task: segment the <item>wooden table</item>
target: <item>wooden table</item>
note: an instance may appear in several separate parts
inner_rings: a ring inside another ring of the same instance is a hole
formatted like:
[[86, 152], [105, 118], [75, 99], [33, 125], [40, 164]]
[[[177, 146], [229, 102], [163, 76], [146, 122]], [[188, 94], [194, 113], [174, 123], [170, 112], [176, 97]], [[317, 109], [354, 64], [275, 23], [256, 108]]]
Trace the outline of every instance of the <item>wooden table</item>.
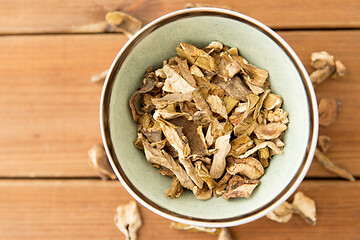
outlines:
[[[0, 239], [125, 239], [113, 223], [113, 216], [117, 205], [125, 203], [132, 199], [118, 181], [101, 181], [87, 162], [87, 150], [94, 144], [101, 141], [98, 120], [99, 99], [102, 85], [89, 83], [90, 76], [108, 68], [127, 38], [119, 34], [64, 34], [70, 26], [90, 23], [102, 20], [106, 12], [113, 10], [121, 10], [147, 22], [172, 11], [182, 9], [187, 1], [143, 0], [54, 0], [50, 1], [38, 0], [0, 0], [0, 193]], [[337, 122], [330, 127], [320, 129], [321, 133], [329, 135], [334, 142], [329, 154], [335, 163], [347, 169], [356, 177], [360, 178], [360, 30], [360, 2], [356, 0], [298, 0], [246, 1], [224, 0], [220, 2], [259, 20], [276, 30], [292, 47], [310, 72], [309, 59], [313, 51], [325, 50], [333, 54], [348, 67], [348, 74], [340, 79], [331, 79], [316, 88], [317, 97], [336, 97], [341, 99], [342, 107]], [[360, 180], [353, 183], [341, 179], [323, 169], [318, 162], [314, 161], [305, 181], [301, 184], [300, 189], [316, 200], [318, 216], [317, 226], [310, 226], [297, 216], [285, 225], [264, 218], [249, 224], [231, 228], [234, 239], [360, 239]], [[139, 233], [139, 239], [216, 239], [216, 237], [197, 233], [179, 232], [168, 228], [169, 221], [140, 206], [144, 224]], [[217, 3], [213, 0], [206, 3]]]

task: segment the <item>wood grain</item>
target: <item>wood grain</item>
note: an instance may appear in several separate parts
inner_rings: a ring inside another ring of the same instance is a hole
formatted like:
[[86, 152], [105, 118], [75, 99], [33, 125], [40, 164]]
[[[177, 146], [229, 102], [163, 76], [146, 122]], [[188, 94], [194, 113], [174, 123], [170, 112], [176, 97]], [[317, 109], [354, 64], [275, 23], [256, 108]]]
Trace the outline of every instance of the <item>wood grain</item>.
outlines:
[[[0, 184], [0, 238], [8, 240], [45, 239], [71, 239], [75, 240], [110, 239], [124, 239], [122, 233], [118, 230], [113, 222], [113, 217], [117, 205], [126, 203], [132, 199], [119, 182], [83, 181], [69, 180], [65, 181], [13, 180], [2, 180]], [[296, 216], [287, 224], [277, 223], [264, 218], [252, 223], [241, 226], [230, 228], [235, 239], [268, 239], [269, 235], [273, 239], [324, 239], [329, 240], [334, 239], [356, 239], [360, 233], [360, 206], [358, 202], [360, 195], [360, 182], [351, 183], [340, 181], [305, 181], [300, 188], [308, 195], [316, 200], [318, 221], [316, 226], [309, 226], [300, 217]], [[216, 239], [216, 237], [205, 234], [175, 231], [168, 228], [170, 221], [159, 216], [140, 206], [144, 225], [139, 232], [139, 239], [175, 240], [180, 239]]]
[[[97, 176], [87, 163], [87, 150], [94, 144], [101, 141], [98, 120], [99, 99], [102, 85], [90, 83], [90, 76], [107, 68], [111, 63], [117, 53], [126, 40], [125, 36], [112, 34], [102, 35], [57, 35], [35, 36], [14, 36], [0, 37], [0, 104], [2, 124], [0, 126], [0, 176], [9, 177], [78, 177]], [[322, 128], [321, 132], [332, 137], [334, 143], [329, 155], [337, 164], [347, 169], [355, 175], [360, 177], [360, 165], [357, 161], [360, 157], [360, 124], [360, 78], [359, 60], [360, 48], [360, 31], [281, 31], [281, 35], [294, 49], [310, 72], [309, 61], [311, 51], [326, 50], [338, 57], [348, 68], [348, 75], [341, 79], [331, 79], [316, 88], [318, 97], [339, 97], [343, 104], [337, 122], [328, 128]], [[337, 177], [322, 168], [315, 160], [308, 176], [315, 177]]]
[[[43, 33], [57, 33], [66, 32], [71, 26], [91, 23], [103, 20], [106, 13], [113, 10], [120, 10], [133, 15], [146, 23], [151, 21], [167, 13], [178, 10], [183, 9], [185, 4], [191, 2], [213, 4], [219, 4], [219, 2], [214, 0], [200, 0], [196, 1], [176, 0], [172, 1], [160, 0], [153, 0], [149, 1], [141, 0], [105, 0], [101, 1], [93, 0], [80, 0], [76, 1], [66, 0], [55, 0], [49, 1], [35, 0], [31, 1], [23, 0], [11, 0], [13, 1], [0, 0], [0, 34]], [[360, 27], [360, 13], [359, 15], [360, 3], [358, 0], [331, 0], [333, 1], [321, 0], [316, 1], [310, 0], [295, 0], [290, 2], [286, 2], [282, 0], [264, 1], [260, 0], [248, 1], [243, 1], [223, 0], [220, 5], [227, 5], [236, 10], [252, 17], [276, 29], [313, 28], [356, 28]]]

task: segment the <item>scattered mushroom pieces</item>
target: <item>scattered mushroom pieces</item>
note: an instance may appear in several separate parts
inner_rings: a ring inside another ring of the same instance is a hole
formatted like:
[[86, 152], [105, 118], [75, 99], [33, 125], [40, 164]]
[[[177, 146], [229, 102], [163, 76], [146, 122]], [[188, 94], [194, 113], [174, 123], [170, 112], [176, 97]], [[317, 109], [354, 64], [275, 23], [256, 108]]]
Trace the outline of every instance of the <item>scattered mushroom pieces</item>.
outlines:
[[175, 222], [171, 222], [170, 225], [170, 227], [171, 229], [182, 230], [190, 232], [202, 232], [214, 235], [218, 235], [220, 233], [221, 229], [219, 228], [212, 228], [202, 227], [191, 225], [186, 224], [182, 223]]
[[273, 211], [265, 216], [272, 220], [281, 223], [286, 223], [291, 220], [292, 217], [294, 212], [292, 204], [288, 203], [286, 201]]
[[117, 207], [116, 214], [114, 218], [114, 221], [119, 230], [125, 235], [126, 239], [127, 240], [136, 240], [137, 238], [137, 230], [142, 226], [142, 222], [139, 210], [138, 209], [135, 201], [132, 201], [125, 205], [120, 205]]
[[346, 74], [346, 68], [343, 63], [338, 60], [335, 60], [334, 56], [333, 56], [328, 53], [324, 51], [320, 52], [314, 52], [311, 56], [311, 64], [315, 71], [310, 74], [310, 78], [314, 86], [318, 85], [319, 84], [327, 79], [332, 75], [343, 76]]
[[295, 194], [294, 199], [292, 204], [295, 212], [299, 214], [305, 221], [311, 225], [315, 225], [316, 223], [316, 206], [315, 201], [304, 194], [304, 193], [300, 191]]
[[341, 101], [339, 99], [331, 98], [322, 98], [319, 103], [319, 124], [326, 127], [329, 126], [336, 121], [337, 116], [341, 105]]
[[324, 153], [328, 152], [329, 148], [330, 150], [331, 144], [331, 138], [328, 136], [324, 135], [320, 135], [318, 139], [318, 146], [320, 150]]
[[356, 180], [355, 179], [352, 175], [351, 173], [344, 169], [335, 165], [331, 160], [331, 159], [326, 156], [321, 150], [317, 148], [315, 151], [315, 157], [325, 168], [331, 172], [332, 172], [343, 178], [344, 178], [352, 182]]
[[316, 225], [316, 205], [314, 200], [304, 194], [303, 192], [299, 191], [294, 195], [294, 199], [292, 203], [285, 202], [273, 211], [266, 215], [266, 217], [274, 221], [281, 223], [286, 223], [291, 220], [294, 213], [300, 215], [308, 224], [312, 225]]
[[136, 18], [130, 15], [120, 11], [111, 11], [113, 12], [108, 12], [105, 17], [106, 22], [110, 25], [116, 27], [117, 30], [120, 31], [122, 30], [129, 38], [142, 28], [142, 22]]
[[104, 148], [102, 144], [95, 144], [88, 152], [89, 160], [89, 164], [97, 171], [100, 176], [102, 180], [112, 179], [113, 180], [117, 179], [117, 178], [112, 169], [106, 155]]
[[219, 233], [218, 240], [232, 240], [231, 234], [229, 228], [221, 228], [220, 235]]
[[91, 82], [95, 83], [99, 82], [104, 81], [107, 75], [109, 70], [107, 70], [109, 69], [105, 70], [102, 72], [98, 74], [96, 74], [92, 76], [91, 77]]
[[202, 48], [181, 42], [176, 49], [178, 55], [164, 61], [160, 69], [148, 68], [143, 79], [143, 85], [130, 99], [129, 103], [134, 121], [138, 123], [138, 136], [134, 143], [136, 147], [145, 152], [146, 159], [162, 175], [173, 178], [171, 186], [166, 192], [167, 197], [174, 198], [181, 196], [183, 188], [191, 190], [197, 199], [206, 200], [213, 196], [218, 197], [222, 195], [224, 199], [235, 198], [248, 198], [259, 183], [261, 178], [273, 155], [281, 154], [284, 146], [282, 138], [289, 122], [288, 115], [281, 107], [283, 101], [281, 97], [271, 92], [270, 83], [267, 79], [269, 72], [247, 62], [240, 54], [236, 48], [232, 48], [219, 42], [215, 41]]
[[114, 11], [112, 12], [108, 12], [105, 17], [105, 21], [78, 26], [75, 26], [68, 30], [71, 33], [121, 33], [125, 34], [129, 39], [133, 35], [139, 30], [140, 30], [142, 26], [142, 22], [136, 18], [126, 13], [118, 11]]

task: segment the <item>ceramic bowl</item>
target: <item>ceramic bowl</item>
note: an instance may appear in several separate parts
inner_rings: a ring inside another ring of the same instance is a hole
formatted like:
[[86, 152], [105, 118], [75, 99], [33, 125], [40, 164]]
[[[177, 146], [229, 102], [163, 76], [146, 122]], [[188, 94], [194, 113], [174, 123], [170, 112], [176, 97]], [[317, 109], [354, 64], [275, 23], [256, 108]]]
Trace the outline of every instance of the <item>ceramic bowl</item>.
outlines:
[[[127, 42], [115, 58], [104, 84], [101, 100], [100, 119], [102, 136], [107, 155], [115, 173], [128, 192], [140, 203], [155, 213], [172, 220], [184, 223], [209, 227], [225, 227], [244, 224], [262, 217], [277, 207], [293, 193], [302, 181], [310, 166], [316, 145], [318, 130], [318, 116], [316, 99], [312, 85], [306, 70], [297, 56], [287, 43], [277, 34], [265, 25], [245, 15], [232, 11], [214, 8], [196, 8], [174, 12], [159, 18], [144, 27]], [[269, 79], [272, 91], [284, 99], [283, 109], [288, 112], [290, 121], [284, 138], [285, 146], [283, 154], [274, 156], [261, 179], [261, 183], [248, 199], [241, 198], [228, 200], [214, 197], [207, 201], [197, 200], [191, 191], [185, 191], [180, 198], [172, 199], [165, 196], [166, 189], [170, 187], [171, 179], [161, 175], [147, 162], [143, 152], [137, 149], [133, 143], [137, 135], [137, 125], [132, 119], [128, 102], [131, 96], [142, 84], [142, 79], [147, 67], [151, 66], [157, 68], [162, 66], [162, 61], [176, 55], [176, 48], [181, 41], [202, 47], [215, 40], [239, 49], [240, 54], [257, 67], [269, 70]]]

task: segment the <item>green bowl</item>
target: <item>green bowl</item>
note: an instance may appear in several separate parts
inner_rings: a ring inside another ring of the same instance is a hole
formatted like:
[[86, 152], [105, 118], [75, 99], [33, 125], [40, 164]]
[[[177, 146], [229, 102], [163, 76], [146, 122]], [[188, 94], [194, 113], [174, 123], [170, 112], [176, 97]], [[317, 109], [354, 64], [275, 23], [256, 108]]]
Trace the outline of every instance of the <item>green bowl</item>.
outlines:
[[[297, 56], [287, 43], [277, 34], [265, 25], [245, 15], [228, 10], [213, 8], [196, 8], [174, 12], [159, 18], [144, 27], [126, 43], [115, 59], [104, 84], [101, 100], [100, 119], [102, 136], [107, 155], [115, 173], [128, 192], [140, 203], [152, 211], [162, 216], [178, 222], [209, 227], [225, 227], [244, 224], [262, 217], [277, 207], [293, 193], [306, 175], [313, 157], [318, 135], [318, 115], [316, 99], [312, 85], [306, 70]], [[239, 49], [240, 53], [251, 63], [268, 71], [272, 92], [281, 96], [284, 102], [283, 109], [288, 112], [290, 121], [284, 138], [285, 146], [283, 154], [274, 156], [261, 179], [261, 183], [255, 190], [249, 199], [244, 198], [227, 200], [214, 197], [206, 201], [198, 200], [190, 191], [185, 191], [180, 198], [172, 199], [165, 196], [165, 190], [170, 187], [171, 179], [161, 175], [147, 162], [143, 152], [137, 149], [133, 143], [137, 136], [137, 124], [133, 122], [128, 102], [131, 96], [142, 84], [142, 79], [147, 67], [162, 67], [162, 61], [176, 55], [176, 48], [181, 41], [202, 47], [215, 40]]]

